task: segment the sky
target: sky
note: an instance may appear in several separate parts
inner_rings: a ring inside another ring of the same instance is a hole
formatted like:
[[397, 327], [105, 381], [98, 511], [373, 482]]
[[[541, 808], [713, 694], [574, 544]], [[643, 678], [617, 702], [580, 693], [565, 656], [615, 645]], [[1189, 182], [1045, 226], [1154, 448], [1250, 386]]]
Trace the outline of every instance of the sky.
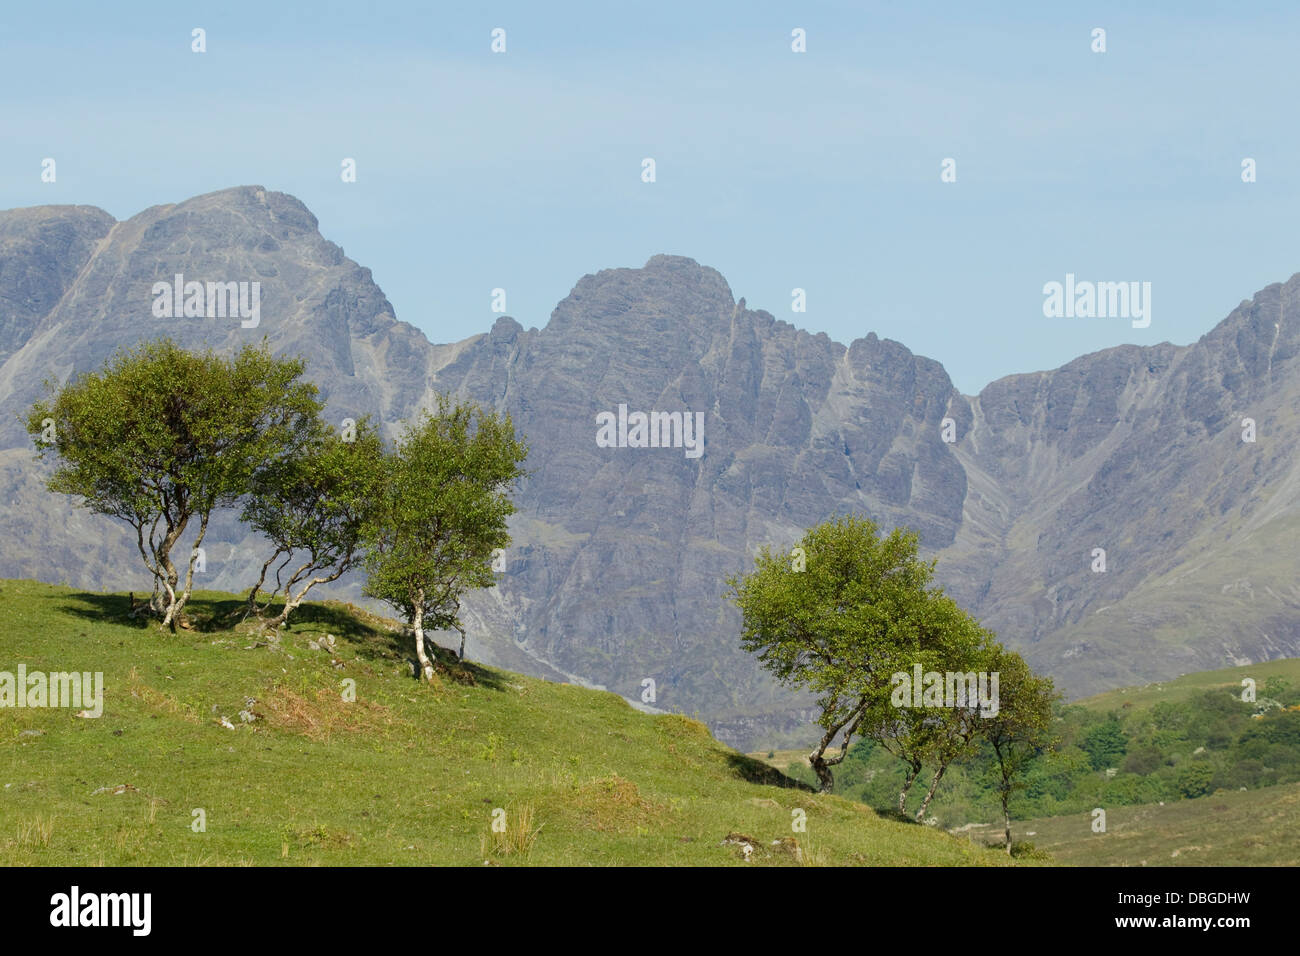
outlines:
[[[687, 256], [719, 270], [747, 305], [847, 344], [871, 331], [943, 363], [958, 388], [971, 395], [1002, 375], [1054, 368], [1084, 353], [1123, 344], [1192, 343], [1258, 290], [1300, 271], [1300, 132], [1294, 59], [1300, 5], [1285, 3], [965, 3], [473, 3], [222, 3], [6, 3], [0, 12], [0, 209], [45, 204], [95, 204], [122, 220], [146, 208], [241, 184], [292, 193], [317, 215], [323, 235], [372, 272], [397, 314], [436, 342], [454, 342], [492, 327], [492, 289], [506, 289], [506, 310], [526, 327], [540, 327], [581, 276], [606, 268], [638, 266], [657, 253]], [[1151, 283], [1150, 326], [1140, 329], [1123, 317], [1059, 318], [1044, 316], [1045, 283], [1077, 280]], [[43, 159], [56, 159], [56, 182], [41, 182]], [[193, 29], [205, 30], [206, 53], [191, 51]], [[491, 51], [493, 29], [505, 29], [505, 53]], [[343, 159], [356, 160], [356, 182], [341, 179]], [[792, 312], [793, 289], [805, 290], [806, 312]], [[806, 53], [792, 51], [794, 29], [806, 31]], [[644, 158], [655, 159], [655, 182], [642, 182]], [[1245, 158], [1255, 160], [1256, 182], [1242, 182]], [[955, 160], [956, 181], [942, 181], [944, 160]], [[1105, 52], [1094, 52], [1095, 29], [1105, 29]]]

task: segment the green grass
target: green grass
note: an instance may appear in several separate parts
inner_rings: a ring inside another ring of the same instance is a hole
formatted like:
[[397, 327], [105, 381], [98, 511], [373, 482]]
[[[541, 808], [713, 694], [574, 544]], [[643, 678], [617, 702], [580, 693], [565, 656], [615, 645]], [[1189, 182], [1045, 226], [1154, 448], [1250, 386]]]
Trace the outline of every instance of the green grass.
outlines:
[[[1100, 794], [1098, 771], [1087, 771], [1075, 781], [1093, 795], [1078, 794], [1079, 811], [1048, 817], [1040, 815], [1051, 811], [1040, 807], [1033, 818], [1012, 820], [1013, 840], [1062, 864], [1100, 866], [1199, 866], [1212, 865], [1289, 866], [1300, 864], [1300, 783], [1289, 782], [1241, 791], [1235, 785], [1192, 799], [1164, 796], [1165, 803], [1109, 804]], [[1150, 708], [1160, 702], [1194, 708], [1208, 691], [1240, 695], [1242, 677], [1254, 678], [1260, 698], [1271, 680], [1281, 679], [1294, 687], [1300, 684], [1300, 659], [1282, 659], [1262, 664], [1191, 674], [1172, 681], [1112, 691], [1080, 702], [1092, 721], [1116, 711], [1131, 727], [1144, 721]], [[1003, 845], [1003, 824], [995, 806], [959, 765], [948, 774], [932, 808], [944, 825], [981, 843]], [[856, 763], [852, 754], [836, 771], [838, 792], [880, 805], [881, 799], [891, 799], [898, 786], [897, 776], [867, 797], [863, 776], [894, 768], [893, 758], [877, 753], [869, 765]], [[806, 757], [811, 745], [805, 749], [756, 752], [750, 756], [807, 781], [813, 778]], [[1093, 833], [1091, 809], [1099, 805], [1107, 810], [1107, 833]], [[1170, 746], [1177, 759], [1189, 759], [1198, 740]], [[1023, 795], [1013, 803], [1013, 810], [1025, 807]], [[1223, 754], [1224, 741], [1214, 747]]]
[[1257, 697], [1265, 697], [1265, 685], [1270, 677], [1283, 678], [1294, 686], [1300, 685], [1300, 658], [1285, 658], [1267, 662], [1217, 670], [1191, 673], [1172, 680], [1113, 690], [1076, 701], [1078, 705], [1100, 712], [1130, 708], [1145, 709], [1161, 701], [1175, 702], [1185, 700], [1208, 690], [1221, 689], [1240, 695], [1243, 689], [1241, 680], [1248, 677], [1255, 680]]
[[[1106, 833], [1093, 833], [1091, 813], [1013, 822], [1013, 836], [1016, 841], [1028, 841], [1063, 864], [1097, 866], [1300, 866], [1300, 784], [1289, 784], [1242, 792], [1218, 792], [1196, 800], [1107, 808]], [[981, 831], [985, 839], [1002, 839], [1000, 824]]]
[[[772, 769], [717, 742], [702, 724], [680, 715], [643, 715], [615, 695], [444, 660], [436, 683], [427, 686], [412, 680], [399, 637], [383, 620], [337, 603], [306, 605], [279, 646], [261, 646], [257, 633], [236, 626], [239, 598], [221, 593], [198, 593], [187, 612], [195, 627], [172, 634], [127, 617], [127, 598], [23, 581], [0, 581], [0, 670], [101, 671], [105, 679], [104, 712], [98, 719], [79, 718], [72, 709], [0, 709], [0, 863], [11, 865], [382, 865], [389, 864], [744, 865], [739, 844], [722, 842], [731, 834], [745, 834], [758, 848], [750, 864], [919, 865], [1005, 865], [1005, 856], [929, 828], [885, 819], [854, 801], [811, 793]], [[306, 646], [327, 633], [338, 638], [333, 653]], [[343, 701], [343, 680], [356, 681], [356, 702]], [[794, 810], [806, 815], [806, 833], [791, 830]], [[194, 832], [195, 809], [206, 814], [206, 832]], [[504, 832], [491, 830], [494, 811], [504, 810]], [[241, 709], [257, 715], [252, 724], [240, 721]]]

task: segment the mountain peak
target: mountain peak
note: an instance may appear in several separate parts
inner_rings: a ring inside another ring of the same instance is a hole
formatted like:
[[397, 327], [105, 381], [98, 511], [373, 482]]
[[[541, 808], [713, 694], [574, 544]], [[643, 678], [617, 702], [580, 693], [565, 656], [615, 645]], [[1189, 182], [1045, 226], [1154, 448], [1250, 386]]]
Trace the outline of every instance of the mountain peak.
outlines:
[[556, 331], [574, 327], [612, 330], [625, 329], [630, 332], [663, 332], [682, 329], [703, 330], [732, 318], [735, 304], [730, 287], [718, 271], [683, 256], [655, 255], [641, 268], [612, 268], [584, 276], [552, 313], [548, 329]]
[[182, 216], [220, 215], [224, 213], [235, 213], [257, 221], [267, 220], [309, 233], [318, 233], [319, 221], [301, 200], [287, 193], [268, 190], [261, 185], [243, 185], [206, 193], [175, 203], [152, 207], [132, 218], [168, 218]]
[[495, 341], [512, 341], [523, 329], [520, 323], [510, 316], [502, 315], [495, 322], [489, 333], [490, 338]]

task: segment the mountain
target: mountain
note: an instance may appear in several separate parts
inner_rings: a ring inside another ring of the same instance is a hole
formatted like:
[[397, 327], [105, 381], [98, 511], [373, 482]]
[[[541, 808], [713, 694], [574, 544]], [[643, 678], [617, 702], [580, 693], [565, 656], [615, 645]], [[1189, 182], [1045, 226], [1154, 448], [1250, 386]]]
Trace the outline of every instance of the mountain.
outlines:
[[[971, 433], [955, 447], [970, 484], [960, 540], [939, 556], [953, 591], [1031, 660], [1078, 694], [1184, 673], [1293, 655], [1300, 646], [1300, 592], [1294, 536], [1300, 525], [1300, 429], [1293, 411], [1300, 399], [1299, 276], [1287, 283], [1268, 286], [1192, 346], [1121, 347], [1082, 357], [1054, 371], [995, 381], [969, 402], [974, 418]], [[1106, 549], [1106, 572], [1092, 571], [1093, 548]], [[1246, 418], [1252, 420], [1255, 441], [1245, 441]]]
[[[133, 543], [121, 529], [47, 492], [17, 417], [41, 391], [41, 382], [98, 367], [117, 347], [166, 333], [185, 345], [232, 349], [265, 336], [276, 352], [302, 355], [335, 420], [370, 412], [392, 431], [442, 390], [509, 412], [531, 448], [500, 585], [467, 601], [471, 657], [538, 676], [594, 684], [639, 701], [646, 677], [655, 681], [655, 707], [700, 715], [721, 739], [744, 748], [806, 739], [811, 701], [774, 686], [737, 646], [738, 615], [723, 599], [725, 575], [744, 569], [759, 546], [790, 547], [806, 528], [836, 512], [863, 511], [885, 526], [914, 527], [952, 594], [1073, 695], [1214, 667], [1300, 654], [1296, 556], [1286, 545], [1297, 513], [1297, 354], [1297, 277], [1262, 291], [1194, 345], [1125, 346], [1082, 357], [1057, 370], [1001, 379], [973, 397], [960, 395], [939, 363], [871, 334], [846, 346], [746, 307], [716, 271], [679, 256], [655, 256], [639, 269], [610, 269], [582, 277], [540, 330], [500, 316], [489, 332], [449, 345], [431, 345], [415, 327], [400, 321], [369, 273], [319, 234], [315, 217], [295, 198], [258, 187], [240, 187], [146, 210], [123, 223], [91, 207], [41, 207], [0, 213], [0, 536], [6, 543], [0, 575], [119, 589], [144, 586]], [[261, 282], [260, 323], [249, 329], [237, 319], [155, 319], [153, 283], [192, 280]], [[703, 454], [684, 447], [602, 447], [597, 416], [620, 415], [638, 412], [703, 414]], [[258, 543], [226, 515], [209, 530], [204, 587], [247, 588], [260, 564]], [[1257, 442], [1240, 440], [1245, 417], [1256, 421]], [[1106, 572], [1092, 571], [1094, 548], [1105, 548]], [[951, 418], [957, 441], [942, 440], [943, 419]]]

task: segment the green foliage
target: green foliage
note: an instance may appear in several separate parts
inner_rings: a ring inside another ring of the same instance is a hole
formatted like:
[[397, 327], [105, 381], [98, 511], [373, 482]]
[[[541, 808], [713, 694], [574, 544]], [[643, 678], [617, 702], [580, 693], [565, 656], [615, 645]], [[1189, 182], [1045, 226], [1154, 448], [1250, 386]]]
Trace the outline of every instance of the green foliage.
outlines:
[[1165, 763], [1165, 759], [1159, 748], [1152, 744], [1148, 744], [1128, 753], [1121, 766], [1124, 773], [1142, 776], [1152, 774]]
[[[252, 609], [271, 565], [280, 559], [275, 585], [267, 598], [282, 590], [287, 600], [277, 622], [281, 625], [314, 585], [337, 580], [363, 559], [362, 536], [379, 500], [384, 473], [383, 441], [367, 419], [360, 420], [350, 434], [340, 435], [322, 421], [316, 421], [313, 432], [298, 453], [269, 461], [253, 474], [241, 519], [268, 539], [275, 550], [263, 566], [261, 576], [248, 597]], [[280, 577], [286, 566], [291, 568], [287, 580]]]
[[808, 532], [798, 545], [803, 560], [796, 564], [789, 555], [773, 553], [766, 545], [755, 559], [755, 570], [743, 578], [729, 577], [730, 594], [743, 614], [741, 642], [779, 682], [808, 689], [822, 696], [827, 721], [839, 715], [855, 688], [874, 682], [888, 688], [888, 676], [903, 664], [897, 653], [907, 623], [925, 601], [934, 563], [918, 560], [916, 534], [898, 528], [881, 540], [872, 521], [851, 516], [829, 521]]
[[1293, 687], [1292, 682], [1281, 676], [1271, 676], [1264, 684], [1264, 695], [1287, 704], [1297, 703], [1297, 692]]
[[32, 407], [26, 423], [42, 457], [53, 456], [59, 463], [47, 484], [51, 491], [80, 497], [90, 510], [126, 521], [137, 533], [138, 551], [156, 582], [153, 609], [170, 625], [184, 605], [192, 582], [195, 553], [189, 557], [184, 593], [177, 595], [179, 576], [171, 555], [193, 519], [200, 521], [192, 548], [200, 545], [213, 509], [234, 503], [246, 492], [255, 470], [294, 452], [311, 432], [319, 406], [314, 385], [300, 381], [303, 362], [273, 358], [266, 346], [246, 346], [234, 358], [186, 351], [167, 338], [118, 351], [100, 372], [85, 372]]
[[1188, 763], [1178, 770], [1177, 784], [1179, 791], [1184, 797], [1191, 798], [1199, 797], [1211, 791], [1210, 784], [1214, 774], [1214, 767], [1209, 761], [1197, 760]]
[[1050, 854], [1037, 849], [1032, 842], [1024, 841], [1017, 841], [1010, 846], [1010, 854], [1013, 858], [1046, 862], [1050, 862], [1052, 858]]
[[[750, 575], [729, 577], [730, 595], [742, 613], [741, 643], [779, 681], [817, 694], [823, 736], [808, 761], [823, 791], [834, 786], [831, 768], [852, 753], [871, 753], [851, 746], [855, 734], [902, 762], [901, 772], [887, 778], [898, 787], [898, 810], [905, 809], [908, 792], [926, 765], [933, 771], [917, 816], [922, 817], [948, 767], [973, 751], [995, 726], [1008, 793], [1032, 755], [1051, 744], [1044, 730], [1051, 710], [1051, 684], [1035, 678], [1018, 656], [1005, 651], [977, 621], [931, 583], [934, 563], [919, 559], [917, 534], [901, 528], [882, 538], [871, 520], [851, 516], [834, 518], [808, 531], [789, 556], [763, 548]], [[1012, 680], [998, 692], [1005, 715], [996, 726], [981, 712], [979, 698], [931, 701], [934, 684], [929, 677], [923, 705], [918, 707], [911, 686], [917, 666], [922, 674], [995, 674], [1004, 666]], [[827, 747], [839, 738], [840, 755], [826, 758]]]
[[1092, 729], [1083, 740], [1083, 749], [1088, 755], [1093, 768], [1099, 770], [1116, 766], [1127, 750], [1127, 740], [1120, 722], [1116, 719], [1112, 718]]
[[[1112, 807], [1196, 799], [1219, 790], [1256, 789], [1300, 781], [1300, 710], [1272, 709], [1256, 715], [1256, 704], [1241, 702], [1236, 684], [1215, 690], [1200, 690], [1179, 699], [1159, 701], [1147, 707], [1102, 711], [1077, 705], [1055, 707], [1050, 733], [1060, 741], [1056, 750], [1047, 750], [1029, 758], [1012, 808], [1015, 819], [1052, 817], [1085, 812], [1096, 806]], [[945, 777], [945, 785], [932, 810], [945, 825], [958, 826], [974, 821], [997, 821], [1002, 817], [996, 754], [986, 745], [970, 756], [956, 761]], [[888, 756], [855, 743], [838, 774], [843, 791], [879, 809], [892, 808], [900, 777]], [[1097, 767], [1084, 744], [1116, 741], [1116, 724], [1126, 743], [1126, 754], [1117, 762], [1118, 774], [1106, 775], [1107, 766]]]
[[845, 745], [870, 711], [882, 725], [889, 710], [890, 674], [911, 667], [919, 645], [920, 619], [935, 595], [928, 589], [934, 565], [917, 557], [918, 537], [905, 529], [896, 529], [882, 540], [871, 520], [851, 516], [834, 518], [807, 532], [792, 555], [778, 554], [765, 546], [755, 559], [755, 569], [745, 577], [728, 577], [729, 595], [742, 613], [741, 644], [781, 683], [816, 693], [824, 735], [812, 762], [824, 790], [834, 785], [828, 768], [843, 758], [822, 757], [833, 738], [844, 731]]
[[[997, 713], [980, 719], [979, 732], [993, 754], [990, 769], [997, 768], [993, 783], [1000, 801], [1004, 822], [1009, 821], [1013, 794], [1028, 788], [1026, 774], [1034, 759], [1058, 742], [1052, 732], [1053, 706], [1059, 698], [1051, 680], [1034, 674], [1020, 655], [1000, 649], [990, 665], [999, 673], [1001, 701]], [[1008, 824], [1005, 836], [1008, 853], [1015, 855]]]
[[501, 737], [497, 734], [493, 733], [489, 733], [486, 743], [481, 750], [479, 755], [481, 759], [491, 761], [496, 759], [496, 753], [497, 749], [503, 742]]
[[508, 546], [507, 518], [515, 509], [507, 492], [524, 473], [521, 466], [528, 450], [516, 436], [509, 415], [498, 416], [471, 404], [453, 404], [447, 396], [439, 396], [436, 410], [410, 426], [387, 461], [383, 485], [366, 528], [366, 593], [395, 607], [416, 631], [416, 651], [424, 665], [423, 629], [442, 630], [461, 627], [458, 617], [461, 596], [468, 590], [494, 584], [491, 561], [494, 550]]

